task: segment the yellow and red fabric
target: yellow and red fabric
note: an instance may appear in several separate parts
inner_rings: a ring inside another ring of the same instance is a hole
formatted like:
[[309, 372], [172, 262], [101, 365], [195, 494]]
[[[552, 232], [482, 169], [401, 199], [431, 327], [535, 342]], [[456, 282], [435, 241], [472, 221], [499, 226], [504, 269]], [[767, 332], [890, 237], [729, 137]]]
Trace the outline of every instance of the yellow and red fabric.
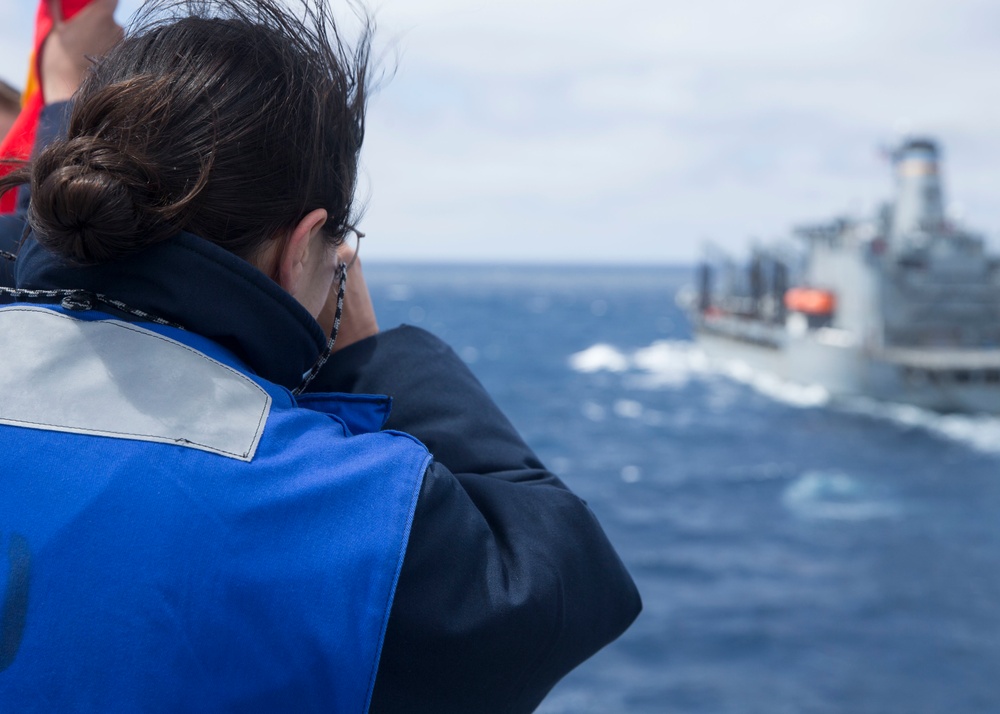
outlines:
[[[0, 176], [7, 174], [15, 167], [15, 161], [29, 159], [34, 142], [39, 117], [44, 104], [41, 83], [40, 59], [42, 45], [56, 23], [52, 8], [57, 8], [64, 21], [68, 21], [93, 0], [40, 0], [36, 18], [34, 40], [27, 81], [22, 97], [22, 106], [19, 116], [8, 133], [0, 142]], [[16, 205], [16, 191], [9, 191], [0, 198], [0, 214], [13, 212]]]

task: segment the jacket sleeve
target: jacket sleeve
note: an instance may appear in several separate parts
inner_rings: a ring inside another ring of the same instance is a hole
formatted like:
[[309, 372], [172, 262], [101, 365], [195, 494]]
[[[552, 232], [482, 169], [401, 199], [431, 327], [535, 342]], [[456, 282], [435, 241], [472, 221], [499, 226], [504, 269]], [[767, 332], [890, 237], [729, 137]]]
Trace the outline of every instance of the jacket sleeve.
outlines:
[[389, 394], [395, 401], [387, 427], [410, 433], [424, 442], [435, 458], [424, 479], [384, 643], [371, 708], [372, 712], [531, 712], [561, 677], [623, 632], [642, 608], [636, 587], [588, 507], [540, 463], [462, 361], [440, 340], [419, 328], [401, 327], [359, 342], [334, 355], [314, 384], [316, 390]]

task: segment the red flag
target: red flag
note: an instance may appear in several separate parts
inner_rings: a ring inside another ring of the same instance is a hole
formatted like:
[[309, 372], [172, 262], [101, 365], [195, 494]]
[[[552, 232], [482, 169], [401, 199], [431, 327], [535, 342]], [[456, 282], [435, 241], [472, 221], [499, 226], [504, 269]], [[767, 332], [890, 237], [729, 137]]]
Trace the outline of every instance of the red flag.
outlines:
[[[0, 142], [0, 160], [23, 160], [29, 158], [33, 147], [39, 118], [44, 103], [41, 88], [40, 63], [40, 51], [44, 41], [53, 28], [55, 22], [49, 5], [59, 1], [63, 21], [68, 21], [93, 0], [40, 0], [38, 11], [36, 17], [34, 42], [29, 64], [29, 71], [25, 89], [22, 95], [22, 107], [18, 117], [9, 132]], [[0, 197], [0, 214], [13, 212], [16, 206], [16, 191], [11, 190]], [[14, 168], [14, 164], [0, 162], [0, 176], [7, 174]]]

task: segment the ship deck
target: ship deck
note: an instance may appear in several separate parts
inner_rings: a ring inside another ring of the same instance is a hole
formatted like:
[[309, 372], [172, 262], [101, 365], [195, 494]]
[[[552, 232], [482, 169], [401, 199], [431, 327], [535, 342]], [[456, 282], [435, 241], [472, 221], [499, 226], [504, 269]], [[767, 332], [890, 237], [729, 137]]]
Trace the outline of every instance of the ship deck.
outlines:
[[977, 370], [1000, 369], [1000, 348], [939, 349], [935, 348], [886, 348], [871, 354], [874, 359], [903, 367], [933, 371], [946, 370]]

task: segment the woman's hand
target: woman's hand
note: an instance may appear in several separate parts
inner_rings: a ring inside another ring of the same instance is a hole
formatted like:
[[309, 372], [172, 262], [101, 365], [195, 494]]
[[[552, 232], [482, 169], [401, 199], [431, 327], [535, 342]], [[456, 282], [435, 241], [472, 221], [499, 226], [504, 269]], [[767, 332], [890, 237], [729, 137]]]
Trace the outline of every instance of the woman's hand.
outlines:
[[[339, 330], [333, 350], [335, 352], [349, 345], [378, 333], [379, 329], [372, 301], [364, 278], [360, 259], [354, 259], [354, 250], [346, 246], [340, 246], [338, 259], [349, 266], [343, 311]], [[332, 329], [336, 310], [339, 282], [339, 274], [334, 281], [326, 303], [318, 318], [318, 322], [328, 335]]]
[[61, 1], [50, 0], [49, 6], [54, 22], [53, 28], [42, 46], [40, 62], [43, 99], [46, 104], [69, 100], [78, 88], [91, 65], [91, 58], [101, 57], [123, 37], [122, 27], [115, 22], [114, 13], [118, 4], [117, 0], [95, 0], [66, 22], [61, 15]]

